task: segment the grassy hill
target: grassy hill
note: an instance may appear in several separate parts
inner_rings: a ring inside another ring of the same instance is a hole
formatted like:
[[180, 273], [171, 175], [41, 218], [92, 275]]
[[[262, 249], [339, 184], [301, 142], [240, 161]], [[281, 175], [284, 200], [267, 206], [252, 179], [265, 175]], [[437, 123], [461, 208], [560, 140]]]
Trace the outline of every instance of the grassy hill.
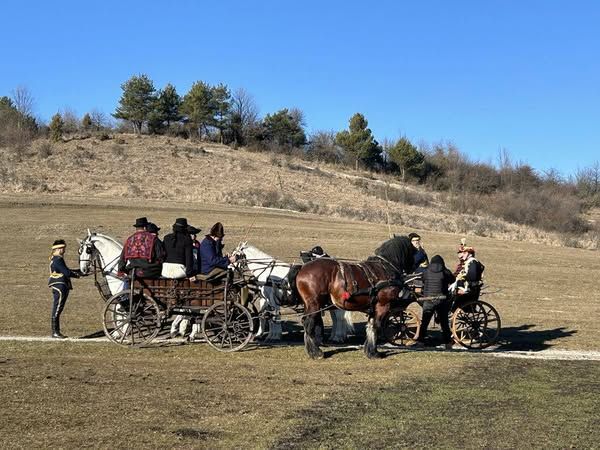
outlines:
[[597, 235], [568, 236], [510, 223], [491, 216], [476, 216], [458, 213], [445, 203], [443, 195], [404, 183], [390, 176], [352, 170], [346, 167], [323, 163], [313, 164], [288, 156], [253, 152], [210, 143], [197, 143], [173, 137], [125, 135], [121, 135], [75, 139], [58, 143], [39, 140], [26, 149], [0, 149], [0, 192], [5, 194], [30, 193], [40, 196], [60, 196], [94, 198], [118, 198], [136, 200], [174, 200], [188, 202], [267, 207], [364, 221], [384, 223], [410, 228], [498, 238], [595, 249], [598, 245]]

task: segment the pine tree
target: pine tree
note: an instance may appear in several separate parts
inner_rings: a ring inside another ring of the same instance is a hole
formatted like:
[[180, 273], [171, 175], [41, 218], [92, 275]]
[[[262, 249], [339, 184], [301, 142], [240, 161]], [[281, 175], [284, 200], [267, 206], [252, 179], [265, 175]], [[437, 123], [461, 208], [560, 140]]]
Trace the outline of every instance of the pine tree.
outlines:
[[202, 137], [202, 133], [207, 134], [208, 128], [214, 124], [214, 116], [215, 110], [211, 86], [202, 81], [197, 81], [192, 86], [190, 90], [184, 97], [180, 108], [181, 112], [185, 114], [195, 133]]
[[81, 126], [83, 130], [87, 130], [86, 131], [91, 129], [93, 123], [91, 117], [89, 113], [86, 113], [83, 117], [81, 122]]
[[425, 157], [406, 137], [402, 137], [390, 148], [389, 153], [391, 159], [399, 166], [402, 180], [405, 181], [407, 174], [413, 176], [418, 177], [422, 176], [425, 165]]
[[220, 143], [223, 143], [223, 132], [228, 127], [230, 106], [231, 94], [226, 85], [220, 84], [212, 88], [212, 100], [214, 111], [214, 126], [219, 129], [220, 139]]
[[50, 134], [51, 140], [56, 142], [60, 140], [63, 134], [64, 122], [61, 115], [57, 112], [52, 118], [49, 127]]
[[119, 102], [119, 106], [113, 114], [113, 117], [131, 122], [135, 133], [140, 134], [144, 123], [147, 122], [155, 104], [155, 89], [152, 80], [142, 73], [141, 75], [132, 77], [121, 85], [123, 92]]
[[287, 147], [300, 147], [306, 143], [306, 136], [302, 122], [302, 113], [298, 110], [293, 110], [283, 109], [271, 115], [267, 114], [263, 121], [263, 136], [265, 140], [275, 143], [280, 146]]
[[340, 132], [336, 135], [336, 143], [353, 156], [355, 160], [355, 167], [357, 171], [360, 160], [369, 167], [374, 167], [381, 162], [381, 155], [382, 151], [379, 145], [372, 135], [371, 131], [368, 127], [368, 122], [362, 114], [356, 113], [351, 118], [349, 124], [349, 131], [345, 130]]

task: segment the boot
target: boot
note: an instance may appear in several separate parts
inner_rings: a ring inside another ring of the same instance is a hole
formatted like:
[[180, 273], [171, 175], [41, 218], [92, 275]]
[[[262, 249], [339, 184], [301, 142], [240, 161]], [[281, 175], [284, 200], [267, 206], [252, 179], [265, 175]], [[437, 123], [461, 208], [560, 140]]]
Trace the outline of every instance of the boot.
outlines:
[[67, 337], [63, 335], [62, 335], [60, 331], [60, 327], [59, 318], [52, 318], [52, 338], [60, 339], [64, 339]]

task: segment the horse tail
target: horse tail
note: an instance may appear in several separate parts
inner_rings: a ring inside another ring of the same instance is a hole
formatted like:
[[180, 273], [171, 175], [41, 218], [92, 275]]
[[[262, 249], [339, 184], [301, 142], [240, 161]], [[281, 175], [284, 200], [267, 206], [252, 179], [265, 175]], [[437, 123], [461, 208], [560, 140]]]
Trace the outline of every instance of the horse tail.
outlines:
[[289, 304], [292, 305], [299, 305], [302, 301], [300, 294], [298, 290], [296, 282], [296, 278], [302, 266], [300, 265], [295, 265], [291, 267], [287, 277], [289, 286], [291, 292], [291, 296]]

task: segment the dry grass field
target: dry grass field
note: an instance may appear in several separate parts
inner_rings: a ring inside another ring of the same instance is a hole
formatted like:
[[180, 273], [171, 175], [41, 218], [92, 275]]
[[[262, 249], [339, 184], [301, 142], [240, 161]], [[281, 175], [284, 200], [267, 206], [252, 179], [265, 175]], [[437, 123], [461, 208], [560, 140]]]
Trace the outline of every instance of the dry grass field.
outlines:
[[[312, 361], [305, 356], [297, 326], [288, 324], [290, 344], [272, 347], [256, 345], [236, 354], [221, 354], [202, 344], [184, 345], [178, 342], [156, 347], [132, 350], [105, 343], [54, 342], [42, 343], [0, 342], [0, 448], [436, 448], [597, 448], [600, 422], [600, 363], [581, 361], [533, 361], [494, 358], [480, 353], [388, 350], [388, 358], [371, 362], [353, 347], [327, 347], [326, 360]], [[0, 334], [46, 336], [49, 332], [50, 295], [46, 286], [48, 247], [54, 238], [63, 237], [72, 244], [67, 253], [67, 263], [76, 266], [76, 239], [84, 236], [88, 228], [124, 239], [136, 216], [146, 215], [167, 230], [176, 217], [187, 216], [191, 223], [205, 230], [218, 219], [225, 224], [227, 250], [244, 239], [273, 255], [290, 262], [301, 251], [318, 243], [334, 256], [364, 259], [387, 235], [386, 225], [285, 211], [225, 206], [195, 202], [133, 199], [118, 193], [84, 200], [82, 196], [8, 194], [0, 197], [0, 243], [3, 253], [0, 265], [3, 313], [0, 317]], [[486, 266], [486, 281], [496, 293], [485, 298], [496, 306], [503, 319], [502, 348], [537, 351], [545, 348], [598, 350], [597, 320], [600, 315], [600, 262], [595, 251], [473, 237], [469, 240]], [[89, 336], [101, 331], [100, 314], [102, 303], [90, 279], [77, 280], [63, 316], [63, 331], [70, 336]], [[439, 253], [452, 265], [459, 234], [424, 231], [422, 235], [430, 256]], [[407, 226], [394, 226], [393, 232], [408, 233]]]

